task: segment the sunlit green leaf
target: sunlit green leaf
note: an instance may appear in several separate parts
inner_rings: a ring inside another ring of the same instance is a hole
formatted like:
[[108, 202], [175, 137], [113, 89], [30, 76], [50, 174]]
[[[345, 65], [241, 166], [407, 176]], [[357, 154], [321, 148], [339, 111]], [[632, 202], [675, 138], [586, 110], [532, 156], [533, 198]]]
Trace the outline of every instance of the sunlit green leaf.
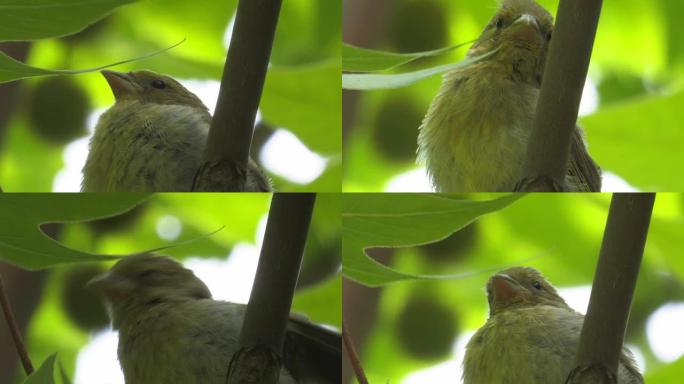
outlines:
[[114, 66], [123, 64], [139, 60], [159, 54], [168, 50], [182, 43], [182, 41], [173, 46], [135, 58], [121, 61], [93, 68], [78, 70], [59, 70], [38, 68], [30, 66], [14, 59], [1, 52], [0, 53], [0, 83], [12, 81], [30, 77], [49, 75], [68, 74], [77, 74], [97, 71]]
[[0, 5], [0, 40], [33, 40], [61, 36], [77, 32], [110, 13], [117, 7], [136, 1], [134, 0], [91, 0], [85, 1], [63, 0], [23, 0], [17, 1], [1, 0]]
[[120, 193], [116, 194], [51, 194], [39, 195], [3, 194], [0, 203], [0, 257], [24, 268], [31, 269], [40, 269], [67, 262], [105, 260], [114, 259], [114, 256], [91, 254], [66, 247], [46, 235], [40, 230], [40, 226], [45, 223], [83, 221], [113, 216], [126, 211], [145, 200], [148, 195]]
[[56, 356], [56, 354], [52, 354], [42, 363], [40, 367], [29, 376], [25, 379], [24, 384], [55, 384], [54, 375], [54, 367]]
[[339, 61], [330, 61], [324, 63], [300, 67], [287, 67], [271, 66], [268, 71], [260, 108], [265, 120], [274, 125], [285, 127], [291, 131], [311, 149], [322, 154], [339, 153], [341, 146], [341, 109], [340, 76], [341, 72]]
[[428, 51], [412, 53], [396, 53], [357, 47], [352, 45], [343, 43], [342, 48], [342, 70], [346, 72], [372, 72], [392, 69], [416, 60], [422, 58], [442, 55], [450, 52], [457, 48], [470, 43], [466, 43], [444, 48]]
[[628, 103], [607, 107], [593, 115], [581, 119], [581, 125], [586, 128], [590, 152], [602, 167], [624, 178], [631, 184], [645, 191], [677, 191], [684, 190], [684, 178], [675, 176], [672, 170], [684, 167], [681, 145], [684, 140], [684, 132], [681, 125], [684, 120], [684, 91], [672, 95], [647, 98]]
[[346, 276], [358, 282], [371, 286], [376, 286], [407, 279], [423, 279], [446, 278], [450, 276], [424, 276], [398, 271], [383, 265], [372, 259], [365, 253], [365, 249], [373, 247], [397, 247], [429, 243], [442, 239], [483, 215], [502, 209], [521, 197], [521, 194], [512, 194], [486, 201], [463, 200], [445, 195], [423, 194], [344, 194], [343, 199], [342, 229], [343, 233], [343, 271]]
[[442, 65], [416, 71], [394, 74], [358, 74], [346, 73], [342, 75], [342, 88], [350, 90], [362, 90], [385, 89], [398, 88], [407, 86], [435, 75], [443, 73], [470, 65], [492, 54], [492, 52], [477, 57], [467, 58], [459, 62], [450, 64]]

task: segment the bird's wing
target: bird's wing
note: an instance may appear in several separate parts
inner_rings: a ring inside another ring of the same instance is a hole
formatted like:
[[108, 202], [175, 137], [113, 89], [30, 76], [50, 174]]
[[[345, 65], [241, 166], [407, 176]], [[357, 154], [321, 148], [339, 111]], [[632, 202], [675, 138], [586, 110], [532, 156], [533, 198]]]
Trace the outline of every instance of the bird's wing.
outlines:
[[318, 383], [323, 384], [332, 383], [339, 384], [341, 368], [341, 337], [339, 333], [296, 317], [291, 317], [287, 327], [284, 352], [284, 363], [288, 371], [301, 383]]
[[[639, 372], [636, 366], [633, 355], [630, 350], [625, 347], [623, 347], [621, 356], [619, 360], [620, 364], [618, 371], [618, 379], [620, 383], [631, 384], [643, 384], [644, 382], [643, 376]], [[620, 369], [624, 367], [624, 371]]]
[[600, 168], [590, 156], [584, 143], [581, 129], [577, 126], [573, 133], [568, 174], [577, 186], [576, 190], [586, 192], [601, 192], [601, 181]]

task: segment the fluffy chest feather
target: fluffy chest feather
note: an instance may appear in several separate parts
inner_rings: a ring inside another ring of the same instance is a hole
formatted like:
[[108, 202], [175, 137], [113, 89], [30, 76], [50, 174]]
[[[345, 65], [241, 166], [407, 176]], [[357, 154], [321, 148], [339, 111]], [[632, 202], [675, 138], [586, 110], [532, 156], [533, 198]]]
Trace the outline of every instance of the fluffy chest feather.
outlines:
[[512, 190], [520, 175], [520, 168], [524, 158], [539, 90], [531, 86], [500, 76], [487, 74], [487, 70], [468, 73], [455, 72], [447, 75], [437, 96], [433, 102], [420, 130], [419, 141], [419, 158], [426, 163], [430, 177], [436, 190], [446, 192], [469, 191], [491, 191]]
[[194, 175], [200, 164], [207, 136], [210, 117], [192, 107], [175, 105], [146, 104], [138, 102], [119, 103], [103, 114], [91, 139], [89, 155], [83, 171], [84, 175], [83, 191], [186, 191], [191, 188]]
[[[464, 370], [463, 379], [465, 384], [489, 384], [493, 383], [508, 384], [524, 383], [533, 384], [563, 383], [573, 366], [574, 356], [577, 350], [584, 316], [566, 309], [540, 305], [533, 307], [504, 311], [490, 318], [484, 326], [478, 330], [468, 343], [463, 364]], [[635, 368], [628, 350], [623, 350], [618, 371], [618, 384], [635, 384], [644, 382]]]

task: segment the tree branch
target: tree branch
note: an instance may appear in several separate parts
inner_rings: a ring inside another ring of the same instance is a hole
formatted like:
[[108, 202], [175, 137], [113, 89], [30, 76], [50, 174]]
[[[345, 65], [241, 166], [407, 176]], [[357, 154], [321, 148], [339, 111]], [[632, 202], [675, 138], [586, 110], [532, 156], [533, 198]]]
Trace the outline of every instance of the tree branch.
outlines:
[[315, 200], [315, 194], [279, 194], [274, 195], [269, 212], [264, 241], [260, 256], [256, 275], [239, 340], [240, 348], [234, 355], [229, 366], [227, 383], [232, 384], [274, 384], [278, 381], [285, 331], [289, 316]]
[[1, 275], [0, 277], [0, 301], [4, 314], [7, 323], [14, 342], [21, 361], [27, 376], [33, 373], [34, 369], [24, 343], [15, 318], [10, 306], [10, 304], [4, 288], [4, 284]]
[[575, 360], [575, 366], [565, 383], [615, 383], [629, 311], [643, 253], [655, 197], [653, 193], [613, 194], [596, 271], [594, 278], [589, 305], [580, 337], [580, 343]]
[[217, 185], [232, 191], [242, 191], [244, 188], [255, 119], [263, 88], [282, 0], [240, 0], [238, 6], [230, 45], [225, 63], [217, 104], [212, 121], [205, 151], [204, 162], [197, 174], [194, 190], [209, 191], [217, 189]]
[[522, 179], [515, 189], [521, 191], [546, 191], [550, 192], [564, 190], [565, 178], [567, 173], [571, 138], [576, 125], [578, 110], [590, 60], [602, 4], [602, 0], [560, 0], [554, 33], [551, 41], [526, 158], [523, 167]]

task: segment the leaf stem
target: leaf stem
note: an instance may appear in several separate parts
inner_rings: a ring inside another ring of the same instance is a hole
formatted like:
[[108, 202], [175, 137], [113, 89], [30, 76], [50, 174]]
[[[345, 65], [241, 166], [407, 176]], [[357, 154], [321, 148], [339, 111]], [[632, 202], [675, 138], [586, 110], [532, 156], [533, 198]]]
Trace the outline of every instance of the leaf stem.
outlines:
[[24, 369], [27, 375], [33, 374], [34, 369], [24, 343], [13, 313], [11, 309], [9, 301], [5, 291], [2, 276], [0, 276], [0, 301], [6, 321]]
[[351, 364], [353, 368], [359, 384], [368, 384], [363, 367], [357, 352], [354, 346], [352, 338], [343, 319], [342, 331], [342, 335], [344, 344], [346, 350]]

